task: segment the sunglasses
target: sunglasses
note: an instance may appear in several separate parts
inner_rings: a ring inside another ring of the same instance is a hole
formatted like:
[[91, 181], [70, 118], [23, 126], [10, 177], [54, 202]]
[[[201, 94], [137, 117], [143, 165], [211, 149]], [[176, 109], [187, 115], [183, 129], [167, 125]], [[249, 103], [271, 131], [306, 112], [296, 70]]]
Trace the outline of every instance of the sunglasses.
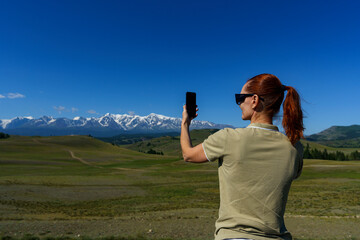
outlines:
[[[235, 96], [236, 104], [240, 105], [243, 101], [244, 103], [244, 100], [248, 97], [255, 95], [256, 94], [235, 94]], [[263, 101], [265, 100], [263, 98], [259, 96], [259, 99]]]

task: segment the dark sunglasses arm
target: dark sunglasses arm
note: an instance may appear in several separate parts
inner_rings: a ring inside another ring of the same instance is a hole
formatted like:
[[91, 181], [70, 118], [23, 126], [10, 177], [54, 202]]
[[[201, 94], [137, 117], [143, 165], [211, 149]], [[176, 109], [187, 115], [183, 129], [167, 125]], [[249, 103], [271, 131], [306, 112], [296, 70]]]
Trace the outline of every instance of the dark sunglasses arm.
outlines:
[[[247, 97], [255, 95], [256, 94], [235, 94], [236, 103], [239, 105], [243, 100], [244, 97]], [[264, 101], [264, 97], [263, 99], [262, 97], [258, 95], [259, 99], [263, 101]]]

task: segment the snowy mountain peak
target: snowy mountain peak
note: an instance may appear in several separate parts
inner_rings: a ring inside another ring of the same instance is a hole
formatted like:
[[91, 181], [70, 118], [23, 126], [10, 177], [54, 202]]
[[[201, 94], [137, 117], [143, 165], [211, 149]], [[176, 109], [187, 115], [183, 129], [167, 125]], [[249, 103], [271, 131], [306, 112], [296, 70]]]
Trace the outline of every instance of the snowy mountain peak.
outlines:
[[[72, 119], [64, 118], [54, 118], [51, 116], [43, 116], [37, 119], [30, 117], [19, 117], [11, 119], [6, 119], [0, 120], [0, 131], [3, 130], [10, 134], [31, 135], [56, 135], [79, 134], [91, 134], [95, 136], [111, 136], [123, 133], [138, 133], [161, 132], [171, 132], [175, 131], [179, 132], [181, 128], [181, 118], [170, 117], [154, 113], [144, 116], [124, 114], [113, 114], [107, 113], [100, 117], [96, 117], [86, 118], [78, 116]], [[191, 129], [195, 129], [216, 128], [220, 129], [226, 127], [233, 127], [229, 125], [217, 124], [206, 121], [193, 120], [191, 124]]]
[[5, 129], [8, 124], [13, 120], [11, 119], [2, 119], [4, 120], [0, 120], [1, 121], [0, 124], [0, 129], [3, 128], [1, 129]]
[[150, 117], [156, 117], [162, 119], [169, 119], [172, 117], [168, 117], [160, 114], [152, 113], [151, 113], [147, 116]]
[[26, 119], [30, 120], [35, 119], [31, 116], [26, 116], [22, 117], [16, 117], [11, 120], [16, 119], [21, 120]]

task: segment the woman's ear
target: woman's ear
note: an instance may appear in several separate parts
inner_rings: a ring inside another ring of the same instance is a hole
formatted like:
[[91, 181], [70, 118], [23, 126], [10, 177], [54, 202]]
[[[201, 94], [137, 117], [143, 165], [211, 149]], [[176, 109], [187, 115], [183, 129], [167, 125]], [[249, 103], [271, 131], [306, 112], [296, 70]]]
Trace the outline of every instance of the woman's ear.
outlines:
[[261, 111], [263, 107], [261, 103], [260, 105], [260, 99], [258, 95], [254, 94], [252, 97], [252, 103], [251, 101], [252, 107], [252, 109], [255, 109], [253, 110], [258, 109], [256, 110]]
[[259, 99], [257, 95], [256, 94], [252, 96], [251, 101], [251, 105], [254, 110], [256, 107], [257, 107]]

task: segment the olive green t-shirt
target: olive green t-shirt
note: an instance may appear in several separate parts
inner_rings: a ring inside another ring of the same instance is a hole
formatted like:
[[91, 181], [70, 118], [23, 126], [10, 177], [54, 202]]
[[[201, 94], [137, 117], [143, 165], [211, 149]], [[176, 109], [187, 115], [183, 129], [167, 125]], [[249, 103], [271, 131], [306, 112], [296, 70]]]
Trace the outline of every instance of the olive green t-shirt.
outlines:
[[294, 147], [285, 135], [278, 131], [276, 126], [268, 124], [253, 123], [246, 128], [240, 128], [234, 129], [226, 128], [211, 135], [203, 142], [204, 151], [209, 161], [219, 160], [218, 172], [219, 176], [220, 198], [219, 218], [216, 222], [215, 240], [230, 238], [250, 238], [255, 240], [268, 239], [292, 239], [291, 235], [287, 230], [284, 223], [284, 213], [291, 182], [300, 175], [302, 167], [302, 156], [303, 152], [302, 145], [298, 142]]

